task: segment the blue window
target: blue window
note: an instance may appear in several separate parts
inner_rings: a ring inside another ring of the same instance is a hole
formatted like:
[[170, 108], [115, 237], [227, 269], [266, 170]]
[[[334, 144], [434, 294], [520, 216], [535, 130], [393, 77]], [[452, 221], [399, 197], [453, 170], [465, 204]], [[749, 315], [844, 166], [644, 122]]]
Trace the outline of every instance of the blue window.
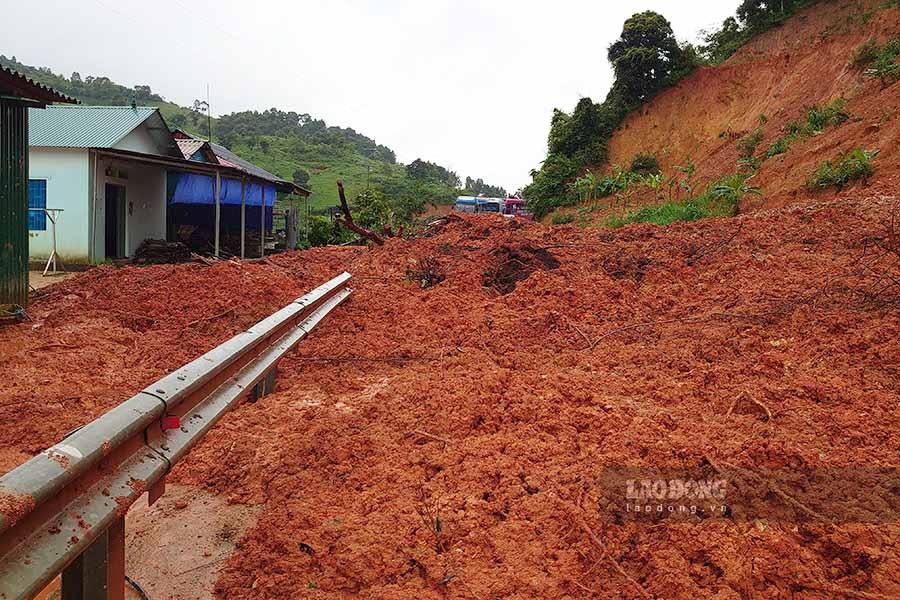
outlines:
[[[28, 186], [28, 205], [29, 209], [42, 209], [46, 208], [46, 190], [47, 180], [42, 180], [30, 179]], [[29, 230], [46, 230], [46, 213], [42, 210], [29, 210], [28, 218]]]

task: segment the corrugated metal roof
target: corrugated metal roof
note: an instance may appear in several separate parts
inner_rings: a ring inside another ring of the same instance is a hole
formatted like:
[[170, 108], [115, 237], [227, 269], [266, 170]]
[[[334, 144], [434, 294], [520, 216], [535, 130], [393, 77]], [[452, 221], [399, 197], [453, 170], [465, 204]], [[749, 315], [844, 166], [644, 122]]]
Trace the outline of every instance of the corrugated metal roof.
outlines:
[[155, 107], [82, 106], [49, 106], [44, 109], [29, 109], [29, 145], [47, 147], [110, 148], [158, 111]]
[[256, 177], [269, 181], [277, 183], [288, 183], [287, 181], [250, 162], [243, 159], [225, 147], [214, 143], [209, 144], [220, 161], [224, 164], [232, 165]]
[[38, 101], [42, 103], [53, 102], [77, 103], [76, 99], [65, 95], [49, 87], [30, 79], [14, 70], [0, 66], [0, 93], [26, 99]]

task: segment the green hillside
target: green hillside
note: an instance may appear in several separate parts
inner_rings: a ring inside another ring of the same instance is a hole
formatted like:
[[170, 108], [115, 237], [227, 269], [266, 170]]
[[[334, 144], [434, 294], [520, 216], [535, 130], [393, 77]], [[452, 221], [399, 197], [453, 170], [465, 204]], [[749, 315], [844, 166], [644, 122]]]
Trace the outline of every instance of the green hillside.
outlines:
[[[294, 181], [312, 190], [310, 200], [313, 211], [322, 212], [338, 203], [336, 180], [343, 180], [351, 201], [368, 189], [381, 195], [392, 208], [394, 204], [405, 208], [433, 203], [447, 203], [460, 193], [498, 195], [505, 194], [504, 189], [485, 184], [479, 179], [466, 178], [466, 190], [456, 174], [438, 165], [417, 159], [408, 166], [397, 164], [393, 150], [351, 129], [332, 126], [309, 115], [282, 111], [274, 108], [263, 112], [244, 111], [211, 119], [212, 139], [252, 162], [285, 179]], [[169, 102], [146, 84], [128, 88], [101, 76], [82, 76], [77, 72], [68, 77], [52, 72], [48, 67], [34, 67], [19, 62], [16, 58], [0, 55], [0, 64], [88, 104], [105, 105], [127, 105], [133, 101], [140, 105], [158, 107], [169, 125], [199, 136], [207, 136], [207, 118], [200, 107], [185, 107]]]

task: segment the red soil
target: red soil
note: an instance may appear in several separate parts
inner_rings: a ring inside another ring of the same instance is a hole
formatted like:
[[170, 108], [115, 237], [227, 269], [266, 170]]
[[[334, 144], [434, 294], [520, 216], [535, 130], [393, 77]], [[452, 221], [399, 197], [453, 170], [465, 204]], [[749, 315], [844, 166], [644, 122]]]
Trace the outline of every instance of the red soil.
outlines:
[[33, 510], [35, 503], [34, 499], [30, 495], [22, 494], [13, 494], [6, 492], [0, 491], [0, 514], [10, 525], [16, 523], [24, 515]]
[[[759, 127], [764, 135], [756, 154], [763, 154], [784, 132], [783, 127], [792, 120], [805, 123], [807, 107], [824, 106], [836, 98], [845, 97], [850, 119], [839, 127], [829, 127], [819, 135], [795, 141], [788, 152], [765, 160], [750, 184], [761, 188], [763, 197], [746, 196], [743, 211], [833, 198], [836, 190], [824, 190], [810, 196], [803, 185], [819, 164], [855, 147], [882, 152], [874, 162], [876, 173], [869, 181], [882, 189], [896, 189], [900, 175], [898, 152], [900, 148], [900, 82], [882, 89], [879, 80], [865, 76], [850, 64], [857, 48], [870, 38], [881, 43], [900, 34], [900, 7], [886, 8], [884, 0], [862, 0], [858, 2], [823, 2], [801, 12], [798, 16], [754, 39], [721, 66], [703, 67], [631, 114], [610, 142], [610, 164], [629, 165], [636, 153], [650, 153], [658, 157], [664, 175], [682, 175], [673, 168], [691, 161], [698, 167], [692, 185], [702, 191], [710, 182], [737, 171], [739, 138]], [[643, 191], [633, 201], [652, 202], [652, 192]], [[596, 211], [592, 218], [601, 221], [607, 211]], [[858, 196], [861, 192], [853, 189], [849, 195]]]
[[[842, 587], [886, 598], [900, 597], [900, 523], [828, 525], [793, 513], [790, 519], [618, 522], [599, 505], [598, 478], [609, 465], [688, 467], [717, 464], [796, 469], [900, 466], [900, 289], [892, 285], [873, 298], [884, 273], [900, 280], [900, 265], [889, 256], [876, 263], [865, 240], [882, 239], [897, 201], [858, 199], [660, 228], [638, 225], [611, 232], [468, 216], [433, 236], [367, 249], [330, 248], [273, 257], [268, 263], [101, 268], [52, 287], [31, 309], [32, 323], [0, 330], [1, 410], [0, 447], [31, 455], [147, 384], [342, 270], [353, 273], [355, 293], [281, 364], [275, 393], [235, 409], [175, 470], [174, 479], [262, 509], [219, 579], [216, 592], [223, 598], [338, 598], [354, 593], [375, 598], [836, 598]], [[424, 290], [414, 272], [423, 258], [433, 257], [447, 279]]]

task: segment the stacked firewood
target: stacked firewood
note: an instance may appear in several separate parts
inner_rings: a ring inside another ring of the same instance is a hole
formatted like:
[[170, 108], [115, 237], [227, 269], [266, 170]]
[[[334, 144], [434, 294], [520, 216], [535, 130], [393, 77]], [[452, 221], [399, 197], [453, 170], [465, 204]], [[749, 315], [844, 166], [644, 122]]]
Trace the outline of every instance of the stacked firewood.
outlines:
[[186, 245], [180, 242], [169, 242], [165, 240], [149, 239], [145, 239], [135, 251], [133, 259], [133, 263], [138, 264], [166, 264], [188, 262], [191, 260], [191, 251]]

